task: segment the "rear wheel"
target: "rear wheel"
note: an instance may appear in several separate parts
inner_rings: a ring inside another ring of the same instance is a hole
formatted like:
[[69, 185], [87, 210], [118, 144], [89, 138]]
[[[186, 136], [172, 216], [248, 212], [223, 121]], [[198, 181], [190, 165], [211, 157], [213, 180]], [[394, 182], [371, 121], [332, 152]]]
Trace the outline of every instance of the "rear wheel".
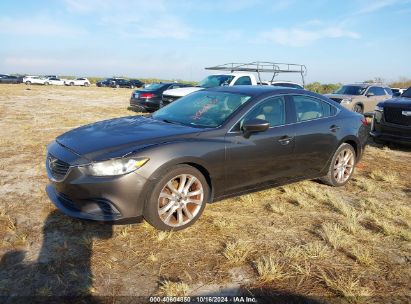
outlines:
[[26, 81], [25, 83], [26, 85], [30, 85], [32, 83], [30, 81]]
[[354, 148], [349, 144], [343, 143], [336, 151], [333, 157], [328, 170], [327, 175], [320, 179], [327, 184], [336, 187], [345, 185], [350, 179], [353, 173], [356, 159], [356, 154]]
[[356, 104], [353, 108], [353, 111], [358, 113], [363, 114], [363, 108], [360, 104]]
[[209, 187], [203, 175], [196, 169], [188, 165], [179, 165], [169, 170], [154, 187], [146, 204], [144, 212], [144, 216], [147, 221], [156, 228], [160, 230], [181, 230], [193, 224], [199, 218], [205, 207], [209, 194]]
[[74, 82], [70, 82], [70, 86], [74, 86]]

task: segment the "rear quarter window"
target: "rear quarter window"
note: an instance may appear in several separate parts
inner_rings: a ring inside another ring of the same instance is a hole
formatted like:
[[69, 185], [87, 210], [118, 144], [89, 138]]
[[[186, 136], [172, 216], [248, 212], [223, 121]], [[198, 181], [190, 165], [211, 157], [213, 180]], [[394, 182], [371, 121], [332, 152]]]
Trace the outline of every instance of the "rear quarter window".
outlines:
[[330, 117], [335, 115], [337, 110], [335, 107], [326, 102], [319, 99], [304, 95], [293, 95], [292, 98], [294, 102], [295, 109], [297, 122], [307, 121], [322, 118]]

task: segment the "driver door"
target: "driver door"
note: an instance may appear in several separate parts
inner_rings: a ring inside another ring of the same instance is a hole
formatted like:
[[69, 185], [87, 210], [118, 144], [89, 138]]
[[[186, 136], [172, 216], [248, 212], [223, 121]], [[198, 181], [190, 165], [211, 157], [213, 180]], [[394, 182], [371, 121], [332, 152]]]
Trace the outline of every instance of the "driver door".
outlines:
[[[233, 128], [226, 136], [226, 165], [225, 170], [226, 190], [226, 194], [237, 192], [244, 190], [256, 188], [265, 184], [281, 183], [292, 178], [292, 155], [294, 151], [294, 138], [295, 136], [294, 125], [286, 125], [286, 104], [284, 96], [275, 96], [262, 101], [249, 111]], [[270, 125], [269, 129], [265, 131], [251, 134], [250, 138], [245, 138], [241, 129], [244, 122], [256, 118], [266, 120]]]

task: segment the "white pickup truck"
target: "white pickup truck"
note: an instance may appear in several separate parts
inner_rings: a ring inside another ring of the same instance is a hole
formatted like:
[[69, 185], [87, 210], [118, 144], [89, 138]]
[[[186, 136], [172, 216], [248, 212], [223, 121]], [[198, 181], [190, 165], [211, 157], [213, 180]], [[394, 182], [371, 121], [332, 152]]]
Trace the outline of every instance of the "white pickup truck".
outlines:
[[241, 73], [235, 72], [233, 73], [221, 74], [209, 75], [198, 84], [198, 86], [192, 87], [186, 87], [174, 89], [167, 90], [163, 92], [161, 106], [165, 106], [174, 101], [193, 92], [207, 88], [222, 86], [248, 85], [258, 85], [259, 83], [256, 78], [254, 74], [250, 73]]
[[[303, 88], [305, 83], [304, 77], [307, 72], [305, 65], [289, 63], [282, 63], [255, 61], [256, 62], [244, 63], [230, 63], [204, 68], [208, 70], [222, 71], [226, 71], [221, 74], [214, 74], [207, 77], [194, 87], [187, 87], [167, 90], [163, 92], [162, 99], [160, 106], [161, 107], [165, 106], [174, 101], [193, 92], [207, 88], [222, 86], [249, 85], [278, 85], [296, 88]], [[281, 81], [283, 82], [274, 81], [276, 76], [281, 73], [285, 73], [288, 75], [292, 73], [300, 74], [302, 81], [302, 86], [294, 83]], [[261, 73], [267, 73], [271, 74], [271, 81], [268, 82], [261, 79]]]

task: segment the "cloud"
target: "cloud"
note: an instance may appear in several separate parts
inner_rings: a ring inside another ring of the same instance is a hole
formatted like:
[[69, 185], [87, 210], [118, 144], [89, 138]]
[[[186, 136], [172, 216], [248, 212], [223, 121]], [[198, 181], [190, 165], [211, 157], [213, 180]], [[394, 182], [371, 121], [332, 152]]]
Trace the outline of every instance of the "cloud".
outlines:
[[285, 46], [297, 47], [301, 47], [309, 45], [317, 41], [325, 39], [348, 38], [352, 39], [356, 39], [360, 38], [360, 34], [350, 31], [345, 30], [339, 27], [328, 27], [314, 30], [310, 30], [299, 28], [293, 28], [289, 29], [283, 28], [275, 28], [269, 31], [265, 31], [258, 34], [256, 41], [262, 41], [269, 42]]
[[98, 24], [105, 27], [108, 32], [112, 32], [124, 36], [148, 38], [163, 38], [184, 39], [189, 37], [193, 31], [177, 14], [173, 14], [167, 2], [163, 0], [137, 1], [126, 0], [122, 1], [108, 0], [104, 1], [92, 0], [85, 1], [81, 0], [65, 0], [66, 7], [67, 11], [77, 14], [90, 15], [98, 20]]
[[47, 15], [34, 15], [36, 16], [21, 18], [21, 19], [6, 17], [0, 17], [0, 33], [8, 35], [41, 36], [41, 37], [54, 36], [75, 37], [81, 35], [83, 35], [87, 32], [83, 29], [75, 26], [70, 26], [60, 23], [57, 19]]
[[411, 3], [411, 1], [409, 0], [373, 0], [368, 2], [353, 15], [355, 15], [372, 13], [383, 9], [389, 7], [396, 5], [396, 6], [400, 6], [406, 4]]

